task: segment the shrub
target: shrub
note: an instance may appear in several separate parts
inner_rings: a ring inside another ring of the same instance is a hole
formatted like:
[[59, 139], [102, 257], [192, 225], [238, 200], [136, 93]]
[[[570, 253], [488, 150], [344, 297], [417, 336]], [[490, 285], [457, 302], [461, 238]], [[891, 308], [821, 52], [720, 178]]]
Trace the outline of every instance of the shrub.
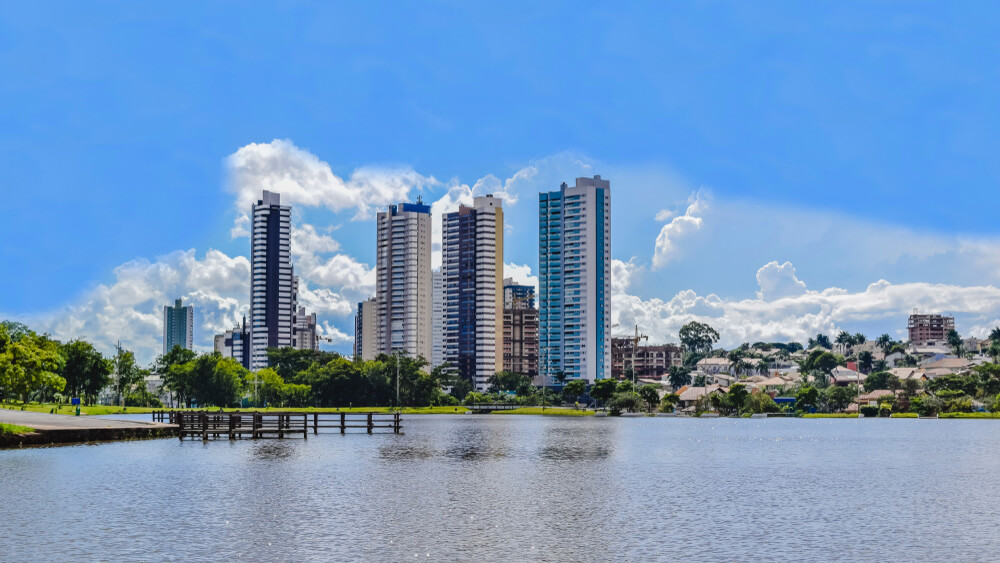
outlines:
[[633, 393], [615, 393], [608, 402], [609, 411], [612, 416], [619, 416], [623, 411], [630, 412], [634, 412], [640, 409], [640, 400], [638, 396]]
[[865, 417], [875, 417], [879, 415], [879, 407], [868, 405], [860, 407], [860, 413]]

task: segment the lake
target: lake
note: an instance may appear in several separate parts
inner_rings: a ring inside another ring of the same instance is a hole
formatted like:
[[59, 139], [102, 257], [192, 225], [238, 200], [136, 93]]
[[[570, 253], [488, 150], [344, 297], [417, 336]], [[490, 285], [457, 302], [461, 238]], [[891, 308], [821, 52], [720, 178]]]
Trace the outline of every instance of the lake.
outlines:
[[322, 434], [304, 439], [184, 442], [174, 439], [0, 451], [0, 499], [7, 520], [0, 535], [0, 560], [107, 559], [404, 560], [498, 560], [587, 561], [671, 559], [726, 560], [995, 560], [1000, 552], [1000, 421], [887, 419], [750, 419], [584, 418], [483, 415], [404, 416], [404, 434]]

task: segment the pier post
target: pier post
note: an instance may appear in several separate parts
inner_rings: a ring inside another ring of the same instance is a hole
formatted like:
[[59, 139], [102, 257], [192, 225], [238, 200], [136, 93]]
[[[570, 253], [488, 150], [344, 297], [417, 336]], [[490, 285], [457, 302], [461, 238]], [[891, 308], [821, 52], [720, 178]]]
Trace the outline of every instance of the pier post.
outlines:
[[314, 413], [313, 415], [314, 429], [314, 434], [318, 434], [318, 413]]
[[346, 430], [346, 413], [342, 411], [340, 414], [340, 431], [343, 435], [344, 434]]
[[394, 433], [399, 433], [401, 424], [401, 414], [397, 411], [394, 415]]
[[202, 412], [200, 415], [200, 419], [202, 427], [202, 433], [203, 441], [208, 441], [208, 417], [206, 413]]
[[370, 411], [367, 415], [367, 431], [370, 435], [373, 431], [373, 415]]

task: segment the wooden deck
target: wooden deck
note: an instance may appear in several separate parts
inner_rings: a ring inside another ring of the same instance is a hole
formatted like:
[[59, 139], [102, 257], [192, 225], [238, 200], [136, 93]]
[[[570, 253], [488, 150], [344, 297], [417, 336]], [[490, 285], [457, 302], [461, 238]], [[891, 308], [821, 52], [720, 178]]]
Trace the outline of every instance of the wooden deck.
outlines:
[[401, 430], [401, 416], [399, 412], [250, 412], [165, 411], [153, 411], [153, 421], [178, 425], [178, 438], [199, 438], [203, 440], [224, 438], [233, 439], [248, 437], [255, 439], [264, 438], [282, 438], [300, 436], [307, 438], [311, 430], [313, 434], [318, 434], [321, 429], [338, 431], [343, 434], [353, 430], [364, 430], [369, 434], [381, 431], [390, 431], [398, 434]]

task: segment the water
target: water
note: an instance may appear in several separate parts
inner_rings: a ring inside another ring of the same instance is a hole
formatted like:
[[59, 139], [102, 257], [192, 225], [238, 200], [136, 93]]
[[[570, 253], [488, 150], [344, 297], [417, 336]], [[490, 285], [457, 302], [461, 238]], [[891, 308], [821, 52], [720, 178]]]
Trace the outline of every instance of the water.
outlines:
[[1000, 426], [996, 421], [637, 419], [448, 415], [404, 417], [404, 435], [328, 434], [287, 440], [184, 442], [172, 439], [0, 452], [0, 502], [7, 520], [0, 536], [0, 560], [200, 560], [229, 558], [263, 560], [649, 560], [653, 559], [744, 560], [996, 560], [999, 547]]

